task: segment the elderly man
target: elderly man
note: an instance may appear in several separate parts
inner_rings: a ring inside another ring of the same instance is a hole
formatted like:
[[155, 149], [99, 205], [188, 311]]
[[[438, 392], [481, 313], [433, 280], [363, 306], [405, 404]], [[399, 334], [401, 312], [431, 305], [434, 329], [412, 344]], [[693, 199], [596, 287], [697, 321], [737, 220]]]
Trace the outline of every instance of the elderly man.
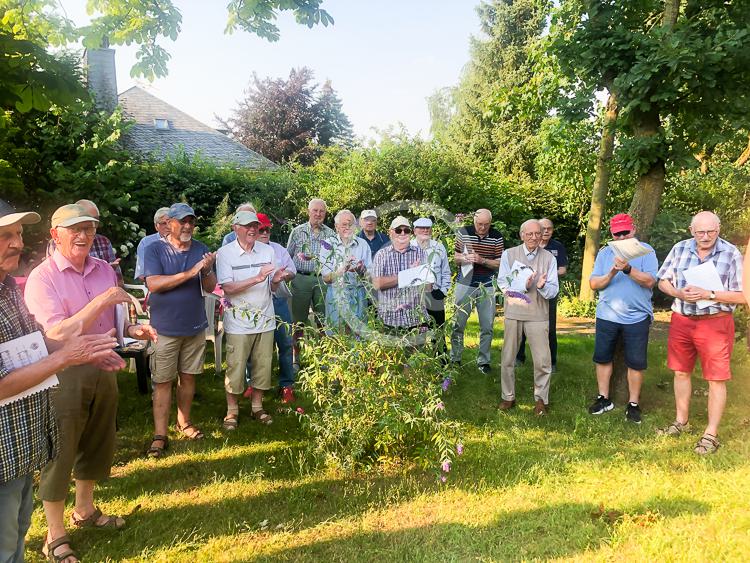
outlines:
[[354, 236], [356, 218], [350, 210], [345, 209], [338, 212], [334, 219], [336, 234], [322, 243], [319, 257], [322, 279], [328, 285], [325, 301], [327, 324], [330, 330], [342, 330], [345, 324], [353, 328], [350, 324], [357, 321], [366, 322], [367, 296], [363, 280], [372, 263], [370, 248], [364, 240]]
[[[254, 213], [258, 213], [255, 207], [251, 202], [246, 202], [239, 205], [235, 210], [235, 214], [241, 211], [249, 211]], [[233, 228], [223, 237], [221, 246], [224, 246], [236, 240], [237, 236]]]
[[451, 279], [451, 271], [447, 251], [444, 245], [439, 241], [432, 239], [433, 221], [428, 218], [418, 218], [414, 223], [414, 232], [415, 238], [413, 242], [425, 252], [433, 274], [436, 280], [431, 291], [424, 295], [426, 309], [440, 335], [435, 343], [436, 351], [444, 359], [447, 351], [444, 336], [441, 332], [445, 323], [445, 297], [450, 289]]
[[361, 229], [358, 236], [366, 242], [371, 252], [372, 258], [382, 247], [390, 242], [387, 235], [377, 230], [377, 223], [378, 219], [376, 211], [371, 209], [361, 211], [359, 223]]
[[[552, 253], [556, 260], [557, 265], [558, 279], [566, 274], [568, 263], [568, 258], [565, 246], [558, 240], [551, 238], [554, 231], [554, 224], [549, 218], [543, 218], [539, 220], [542, 230], [542, 239], [540, 243], [540, 247], [545, 249]], [[553, 373], [556, 371], [557, 361], [557, 350], [558, 346], [556, 329], [557, 306], [558, 298], [557, 296], [549, 301], [549, 344], [550, 348], [552, 369]], [[523, 335], [521, 342], [516, 358], [516, 365], [526, 363], [525, 347], [526, 339]]]
[[144, 263], [145, 249], [152, 243], [167, 237], [169, 233], [169, 219], [168, 215], [169, 207], [162, 207], [157, 210], [154, 215], [154, 227], [156, 232], [146, 236], [139, 241], [136, 252], [135, 279], [144, 280]]
[[[57, 455], [59, 448], [59, 434], [49, 388], [0, 406], [0, 561], [22, 562], [24, 558], [24, 539], [30, 525], [33, 506], [33, 473], [42, 468]], [[41, 383], [50, 376], [71, 366], [92, 363], [108, 357], [112, 360], [112, 370], [121, 365], [113, 351], [117, 340], [110, 335], [80, 335], [81, 325], [77, 324], [62, 332], [49, 331], [44, 338], [51, 353], [46, 357], [23, 367], [8, 365], [0, 354], [0, 401], [8, 399]], [[39, 214], [31, 212], [17, 212], [4, 201], [0, 200], [0, 327], [0, 344], [43, 329], [28, 312], [19, 289], [10, 273], [16, 270], [24, 246], [22, 236], [23, 226], [40, 222]], [[52, 540], [46, 548], [64, 559], [68, 552], [74, 560], [68, 537], [63, 535]]]
[[425, 324], [426, 315], [423, 302], [423, 292], [432, 290], [429, 284], [425, 287], [419, 285], [401, 288], [398, 287], [398, 272], [427, 263], [427, 255], [422, 249], [410, 243], [412, 231], [409, 221], [404, 216], [398, 216], [391, 222], [389, 232], [391, 243], [377, 252], [372, 265], [373, 286], [378, 291], [377, 310], [378, 316], [388, 330], [399, 336]]
[[223, 423], [224, 428], [231, 431], [237, 428], [239, 416], [239, 398], [245, 390], [245, 370], [249, 359], [251, 366], [251, 413], [254, 418], [264, 424], [272, 424], [272, 416], [263, 409], [263, 393], [271, 387], [271, 374], [273, 354], [274, 331], [276, 326], [272, 294], [286, 277], [284, 269], [276, 269], [274, 251], [270, 246], [257, 241], [260, 221], [255, 213], [248, 211], [241, 211], [234, 216], [232, 224], [237, 237], [235, 241], [219, 249], [217, 256], [218, 281], [231, 304], [225, 307], [224, 322], [227, 344], [227, 367], [225, 382], [227, 413]]
[[[667, 366], [674, 371], [674, 389], [676, 408], [675, 421], [662, 431], [673, 436], [680, 435], [688, 426], [691, 391], [691, 376], [697, 356], [701, 359], [703, 377], [708, 383], [708, 424], [693, 450], [699, 455], [713, 453], [719, 448], [718, 429], [726, 402], [726, 381], [731, 379], [730, 362], [734, 341], [734, 328], [733, 311], [738, 304], [744, 304], [742, 256], [736, 247], [720, 237], [720, 219], [713, 213], [704, 210], [692, 218], [690, 229], [693, 238], [679, 242], [672, 248], [657, 275], [659, 290], [674, 298], [668, 341]], [[709, 279], [718, 276], [721, 286], [711, 284]]]
[[[110, 264], [116, 273], [119, 285], [123, 285], [123, 277], [120, 265], [120, 260], [117, 256], [111, 241], [104, 235], [97, 233], [91, 246], [90, 254], [94, 257], [104, 260]], [[75, 204], [82, 206], [86, 212], [88, 216], [92, 217], [98, 221], [100, 216], [99, 209], [93, 201], [86, 199], [80, 199]], [[47, 257], [51, 256], [55, 249], [55, 243], [54, 239], [50, 239], [47, 249]]]
[[545, 415], [548, 410], [551, 362], [548, 336], [549, 326], [549, 300], [555, 297], [559, 290], [556, 261], [551, 253], [540, 247], [542, 231], [539, 221], [532, 219], [523, 223], [520, 229], [520, 237], [523, 243], [504, 252], [500, 264], [498, 284], [505, 294], [505, 328], [501, 370], [502, 400], [499, 406], [500, 410], [507, 410], [515, 406], [515, 357], [522, 334], [526, 335], [531, 351], [534, 368], [534, 383], [535, 415]]
[[455, 299], [456, 309], [454, 317], [454, 325], [451, 337], [451, 362], [461, 364], [464, 345], [464, 332], [467, 321], [475, 304], [477, 309], [480, 327], [480, 342], [477, 363], [480, 370], [485, 373], [490, 373], [491, 347], [496, 304], [493, 284], [504, 248], [504, 240], [502, 234], [492, 227], [492, 213], [486, 209], [479, 209], [474, 215], [474, 225], [460, 229], [455, 237], [454, 260], [460, 268], [455, 291]]
[[[647, 359], [649, 331], [653, 316], [652, 294], [658, 268], [658, 262], [653, 248], [645, 243], [641, 243], [650, 253], [627, 261], [616, 255], [611, 247], [607, 245], [597, 254], [593, 270], [589, 281], [591, 288], [599, 292], [596, 314], [595, 346], [593, 360], [595, 364], [598, 389], [597, 400], [588, 408], [591, 415], [599, 415], [614, 409], [614, 404], [609, 398], [609, 389], [615, 349], [618, 340], [622, 335], [629, 392], [629, 400], [625, 412], [626, 420], [638, 424], [642, 421], [639, 400], [644, 371], [647, 367]], [[610, 222], [610, 230], [615, 241], [633, 238], [637, 229], [630, 215], [622, 213], [613, 216]]]
[[[70, 522], [75, 527], [120, 528], [126, 524], [121, 517], [104, 515], [94, 504], [94, 483], [109, 476], [115, 449], [115, 424], [118, 391], [115, 375], [109, 372], [125, 366], [119, 357], [107, 356], [81, 366], [69, 368], [58, 373], [59, 385], [51, 394], [60, 433], [60, 455], [42, 469], [39, 491], [48, 524], [47, 551], [70, 551], [70, 542], [65, 538], [64, 509], [72, 471], [75, 479], [76, 499]], [[128, 294], [118, 286], [115, 274], [108, 262], [89, 256], [98, 223], [81, 204], [61, 206], [52, 216], [50, 233], [57, 247], [52, 256], [30, 273], [26, 286], [25, 297], [29, 311], [46, 330], [81, 330], [87, 334], [101, 334], [115, 329], [115, 305], [131, 302]], [[126, 335], [133, 338], [156, 340], [156, 332], [151, 326], [131, 325], [125, 327]]]
[[257, 213], [259, 224], [257, 241], [268, 245], [273, 249], [276, 267], [283, 272], [280, 281], [279, 286], [273, 293], [273, 308], [277, 320], [274, 335], [274, 341], [278, 352], [279, 364], [279, 392], [282, 402], [286, 404], [296, 401], [293, 391], [295, 376], [293, 368], [293, 358], [291, 334], [292, 319], [288, 304], [289, 291], [286, 284], [296, 276], [296, 268], [285, 247], [275, 242], [270, 241], [270, 236], [273, 225], [268, 216], [262, 213]]
[[150, 292], [151, 323], [159, 331], [160, 337], [150, 356], [153, 388], [152, 401], [155, 431], [148, 455], [157, 458], [163, 456], [168, 446], [167, 430], [171, 405], [171, 391], [173, 382], [177, 380], [177, 428], [189, 439], [195, 440], [203, 438], [203, 434], [191, 421], [190, 414], [195, 388], [195, 377], [203, 372], [206, 320], [204, 301], [201, 290], [212, 292], [216, 285], [216, 277], [213, 271], [215, 256], [203, 243], [192, 238], [197, 218], [194, 211], [187, 203], [174, 203], [169, 210], [169, 236], [146, 247], [144, 272], [147, 286]]
[[325, 201], [321, 199], [315, 198], [308, 203], [308, 213], [309, 221], [294, 228], [290, 234], [287, 246], [287, 250], [291, 256], [297, 270], [297, 274], [291, 283], [292, 301], [292, 317], [296, 327], [293, 335], [294, 347], [294, 363], [299, 368], [299, 348], [298, 341], [302, 334], [302, 330], [300, 325], [309, 324], [309, 312], [311, 304], [316, 318], [316, 322], [321, 322], [325, 315], [325, 301], [323, 292], [324, 284], [320, 277], [320, 267], [318, 261], [322, 242], [331, 237], [335, 234], [333, 230], [324, 224], [327, 208]]

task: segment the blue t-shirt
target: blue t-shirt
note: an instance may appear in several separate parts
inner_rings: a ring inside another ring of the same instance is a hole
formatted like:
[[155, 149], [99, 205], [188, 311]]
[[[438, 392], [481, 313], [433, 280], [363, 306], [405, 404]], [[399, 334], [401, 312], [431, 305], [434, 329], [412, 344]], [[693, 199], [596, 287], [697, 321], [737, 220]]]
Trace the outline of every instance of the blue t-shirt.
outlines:
[[222, 240], [221, 247], [225, 246], [230, 243], [236, 240], [236, 233], [233, 231], [231, 231], [225, 235]]
[[[607, 287], [599, 291], [599, 299], [596, 311], [596, 317], [609, 321], [624, 324], [633, 324], [641, 321], [648, 317], [653, 317], [652, 290], [641, 286], [626, 274], [619, 271], [612, 279]], [[615, 256], [610, 246], [605, 246], [597, 255], [591, 277], [606, 275], [612, 269]], [[642, 243], [652, 251], [648, 254], [634, 259], [629, 262], [632, 267], [652, 275], [655, 280], [658, 269], [658, 262], [652, 247], [645, 243]]]
[[[205, 308], [200, 285], [200, 276], [196, 276], [168, 291], [149, 294], [151, 322], [159, 334], [170, 336], [193, 336], [206, 329], [208, 323], [205, 314]], [[194, 239], [188, 251], [180, 251], [164, 240], [157, 241], [147, 246], [145, 250], [144, 270], [146, 278], [153, 275], [174, 275], [188, 270], [201, 260], [204, 254], [209, 252], [208, 246]]]
[[137, 247], [135, 272], [134, 276], [136, 279], [140, 279], [144, 277], [144, 269], [145, 249], [151, 244], [161, 239], [160, 233], [154, 233], [149, 235], [148, 235], [141, 239]]
[[362, 229], [357, 236], [365, 241], [368, 245], [370, 249], [372, 258], [382, 248], [388, 244], [390, 244], [390, 238], [385, 234], [379, 231], [376, 231], [373, 240], [368, 239], [364, 231]]

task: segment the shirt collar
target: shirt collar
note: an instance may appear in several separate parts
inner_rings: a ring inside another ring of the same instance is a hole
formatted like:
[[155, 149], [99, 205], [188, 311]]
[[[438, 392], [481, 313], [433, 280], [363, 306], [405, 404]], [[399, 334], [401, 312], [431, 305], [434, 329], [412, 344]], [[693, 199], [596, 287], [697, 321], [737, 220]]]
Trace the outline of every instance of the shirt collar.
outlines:
[[[70, 269], [77, 272], [77, 271], [68, 259], [60, 253], [59, 249], [56, 248], [51, 258], [54, 262], [58, 270], [62, 272], [67, 269]], [[87, 256], [84, 263], [83, 273], [84, 277], [97, 267], [96, 260], [94, 260], [91, 256]]]
[[539, 247], [537, 247], [534, 251], [530, 251], [526, 246], [525, 244], [522, 245], [524, 253], [525, 254], [527, 258], [535, 258], [538, 253], [539, 249]]

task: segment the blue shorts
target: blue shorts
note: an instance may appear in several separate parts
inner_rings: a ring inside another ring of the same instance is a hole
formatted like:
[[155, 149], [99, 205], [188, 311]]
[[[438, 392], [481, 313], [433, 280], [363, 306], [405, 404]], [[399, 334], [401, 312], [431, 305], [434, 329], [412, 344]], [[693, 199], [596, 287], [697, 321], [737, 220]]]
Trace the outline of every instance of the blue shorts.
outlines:
[[595, 346], [593, 360], [596, 364], [608, 364], [612, 362], [618, 337], [622, 334], [625, 360], [626, 366], [631, 369], [641, 371], [647, 369], [647, 356], [649, 333], [651, 318], [647, 316], [644, 320], [631, 324], [624, 324], [608, 321], [600, 318], [596, 318]]

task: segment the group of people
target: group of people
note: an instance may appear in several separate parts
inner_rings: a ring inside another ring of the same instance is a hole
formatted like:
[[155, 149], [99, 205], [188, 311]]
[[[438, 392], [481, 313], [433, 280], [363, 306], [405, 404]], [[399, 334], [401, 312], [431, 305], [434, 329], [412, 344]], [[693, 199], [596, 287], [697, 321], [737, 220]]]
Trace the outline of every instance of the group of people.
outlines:
[[[21, 561], [32, 508], [32, 473], [41, 469], [39, 490], [48, 526], [44, 549], [50, 559], [64, 563], [77, 561], [65, 528], [64, 507], [72, 474], [75, 481], [75, 507], [67, 522], [73, 527], [122, 528], [124, 519], [102, 513], [94, 504], [95, 482], [109, 476], [114, 454], [117, 387], [114, 373], [125, 365], [114, 349], [118, 327], [127, 337], [151, 341], [149, 361], [152, 375], [154, 434], [146, 454], [157, 459], [167, 452], [172, 389], [176, 382], [177, 428], [187, 439], [200, 440], [204, 434], [190, 419], [196, 379], [203, 370], [207, 321], [204, 295], [220, 291], [226, 340], [225, 388], [227, 408], [222, 427], [231, 432], [239, 426], [241, 396], [250, 398], [250, 417], [265, 425], [273, 422], [262, 401], [271, 388], [274, 346], [278, 354], [280, 400], [294, 402], [294, 379], [302, 361], [300, 346], [308, 324], [317, 335], [346, 331], [361, 337], [374, 326], [389, 335], [408, 336], [446, 327], [445, 298], [452, 289], [456, 308], [450, 326], [450, 352], [442, 335], [431, 344], [444, 363], [462, 364], [466, 321], [476, 307], [480, 328], [477, 368], [489, 373], [498, 291], [504, 298], [504, 343], [502, 349], [500, 411], [516, 406], [515, 369], [526, 360], [526, 341], [533, 361], [534, 413], [545, 416], [549, 409], [550, 383], [557, 366], [556, 306], [560, 280], [569, 265], [564, 245], [552, 238], [554, 227], [550, 219], [527, 219], [519, 229], [521, 244], [506, 249], [503, 235], [492, 226], [492, 213], [484, 208], [473, 213], [473, 224], [456, 230], [452, 256], [434, 235], [432, 218], [395, 216], [385, 233], [378, 230], [376, 210], [340, 211], [333, 218], [334, 230], [325, 225], [326, 202], [312, 199], [308, 206], [308, 221], [292, 229], [286, 247], [271, 241], [272, 219], [247, 202], [237, 208], [221, 247], [215, 253], [195, 238], [196, 212], [184, 202], [156, 210], [153, 233], [139, 241], [135, 274], [148, 288], [149, 323], [121, 325], [115, 308], [129, 302], [110, 241], [96, 231], [101, 219], [95, 203], [85, 200], [60, 207], [51, 217], [49, 257], [29, 274], [23, 294], [13, 278], [23, 246], [22, 227], [42, 220], [36, 212], [19, 212], [0, 200], [0, 345], [39, 331], [49, 354], [37, 362], [14, 369], [0, 354], [0, 561]], [[698, 356], [709, 384], [708, 425], [694, 449], [699, 455], [716, 451], [734, 340], [733, 309], [744, 301], [742, 259], [736, 247], [720, 237], [720, 220], [711, 212], [696, 214], [690, 226], [692, 238], [676, 244], [660, 268], [651, 246], [627, 261], [607, 245], [598, 253], [589, 285], [599, 292], [594, 357], [599, 394], [588, 412], [597, 416], [615, 408], [608, 395], [616, 342], [623, 338], [630, 396], [625, 411], [627, 421], [641, 422], [640, 391], [646, 367], [654, 285], [674, 299], [667, 362], [675, 374], [676, 418], [662, 433], [674, 436], [687, 431], [692, 372]], [[714, 267], [722, 287], [704, 288], [688, 282], [691, 268], [709, 263]], [[631, 217], [620, 213], [609, 221], [613, 240], [626, 241], [638, 233]], [[23, 394], [56, 372], [59, 383], [35, 393]], [[457, 270], [454, 286], [451, 261]]]

